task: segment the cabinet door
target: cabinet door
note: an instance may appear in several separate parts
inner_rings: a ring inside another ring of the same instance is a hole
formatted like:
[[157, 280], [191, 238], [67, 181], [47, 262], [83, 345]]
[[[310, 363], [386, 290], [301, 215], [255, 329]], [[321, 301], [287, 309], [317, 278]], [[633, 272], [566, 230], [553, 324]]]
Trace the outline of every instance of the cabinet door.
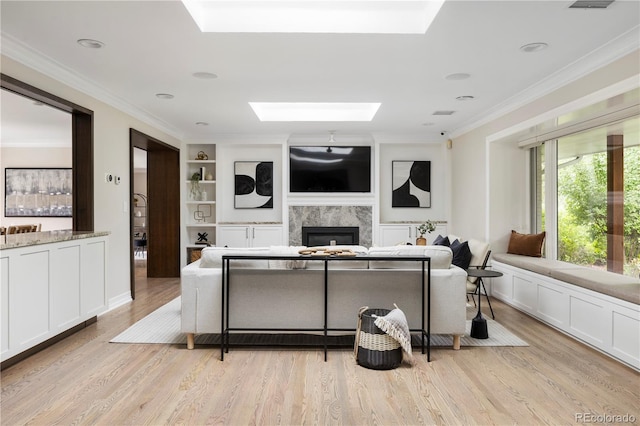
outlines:
[[283, 226], [255, 226], [251, 228], [252, 236], [251, 234], [252, 242], [252, 247], [267, 247], [275, 245], [283, 245]]
[[391, 246], [403, 243], [407, 243], [415, 244], [415, 231], [413, 231], [414, 226], [409, 224], [405, 225], [380, 225], [380, 246]]
[[222, 247], [249, 247], [250, 239], [250, 228], [247, 226], [219, 226], [217, 242], [217, 246]]

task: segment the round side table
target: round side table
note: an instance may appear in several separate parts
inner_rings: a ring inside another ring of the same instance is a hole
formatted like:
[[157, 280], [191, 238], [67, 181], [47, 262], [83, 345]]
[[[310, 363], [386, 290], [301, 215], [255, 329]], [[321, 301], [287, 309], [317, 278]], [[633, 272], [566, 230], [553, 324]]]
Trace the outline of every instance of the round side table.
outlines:
[[[471, 327], [470, 336], [477, 339], [486, 339], [489, 337], [486, 319], [482, 317], [481, 308], [481, 297], [478, 297], [478, 308], [477, 315], [473, 318]], [[502, 272], [492, 270], [471, 268], [466, 271], [469, 277], [476, 277], [479, 281], [478, 286], [483, 287], [483, 278], [491, 278], [503, 276]]]

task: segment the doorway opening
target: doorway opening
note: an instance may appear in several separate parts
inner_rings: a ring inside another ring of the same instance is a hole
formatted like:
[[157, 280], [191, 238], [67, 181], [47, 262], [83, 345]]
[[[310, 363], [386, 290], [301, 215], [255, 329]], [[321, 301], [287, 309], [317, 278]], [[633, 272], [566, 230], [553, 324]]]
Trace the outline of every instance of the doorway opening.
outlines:
[[130, 128], [130, 212], [132, 212], [130, 223], [131, 249], [131, 296], [135, 299], [136, 279], [146, 282], [146, 278], [155, 278], [178, 277], [180, 270], [180, 212], [179, 149]]
[[135, 272], [134, 276], [138, 284], [140, 279], [146, 279], [147, 273], [148, 240], [147, 231], [147, 211], [148, 207], [147, 186], [147, 152], [141, 148], [134, 147], [133, 164], [133, 206], [132, 210], [134, 258]]

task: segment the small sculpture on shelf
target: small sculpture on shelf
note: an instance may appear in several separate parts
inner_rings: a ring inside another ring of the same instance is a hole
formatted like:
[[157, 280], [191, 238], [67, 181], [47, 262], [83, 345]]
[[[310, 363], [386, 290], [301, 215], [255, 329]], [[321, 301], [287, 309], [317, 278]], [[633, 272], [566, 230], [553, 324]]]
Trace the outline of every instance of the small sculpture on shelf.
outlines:
[[420, 235], [416, 240], [416, 245], [426, 245], [427, 243], [426, 238], [424, 238], [424, 234], [433, 232], [436, 228], [436, 223], [432, 221], [428, 220], [418, 226], [417, 230]]
[[196, 242], [196, 244], [203, 245], [208, 245], [208, 241], [207, 236], [208, 238], [208, 233], [206, 232], [201, 232], [203, 233], [198, 233], [198, 238]]
[[203, 204], [199, 204], [198, 203], [197, 208], [194, 212], [194, 218], [197, 222], [201, 223], [202, 222], [206, 222], [206, 218], [208, 218], [212, 216], [212, 212], [211, 207], [210, 205]]
[[208, 155], [203, 152], [204, 151], [199, 151], [196, 156], [195, 160], [208, 160]]

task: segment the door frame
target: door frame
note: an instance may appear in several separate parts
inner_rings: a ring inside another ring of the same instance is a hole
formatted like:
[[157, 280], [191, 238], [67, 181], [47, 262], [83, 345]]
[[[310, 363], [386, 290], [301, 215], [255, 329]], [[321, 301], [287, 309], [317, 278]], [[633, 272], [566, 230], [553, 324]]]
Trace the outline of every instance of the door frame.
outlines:
[[[147, 276], [151, 278], [164, 277], [180, 277], [180, 170], [179, 149], [130, 127], [130, 157], [129, 176], [130, 188], [130, 212], [134, 211], [134, 169], [133, 160], [135, 147], [147, 151], [147, 219]], [[135, 299], [134, 221], [132, 214], [129, 220], [130, 225], [131, 297]]]
[[0, 73], [0, 84], [1, 88], [17, 94], [43, 103], [57, 109], [70, 113], [72, 118], [72, 230], [94, 232], [94, 164], [93, 111], [4, 74]]

